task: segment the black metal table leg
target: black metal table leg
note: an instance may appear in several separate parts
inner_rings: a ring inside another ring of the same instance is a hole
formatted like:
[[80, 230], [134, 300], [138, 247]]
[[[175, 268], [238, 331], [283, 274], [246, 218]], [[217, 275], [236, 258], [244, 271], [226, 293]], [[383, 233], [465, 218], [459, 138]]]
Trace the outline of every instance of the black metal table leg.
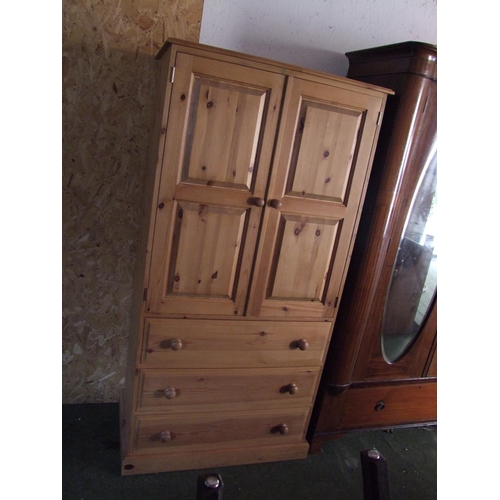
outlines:
[[390, 500], [390, 496], [387, 461], [376, 449], [362, 451], [360, 454], [363, 478], [363, 486], [364, 500]]
[[219, 474], [212, 473], [210, 474], [202, 474], [198, 476], [197, 485], [197, 495], [196, 500], [223, 500], [223, 492], [224, 486], [222, 478]]

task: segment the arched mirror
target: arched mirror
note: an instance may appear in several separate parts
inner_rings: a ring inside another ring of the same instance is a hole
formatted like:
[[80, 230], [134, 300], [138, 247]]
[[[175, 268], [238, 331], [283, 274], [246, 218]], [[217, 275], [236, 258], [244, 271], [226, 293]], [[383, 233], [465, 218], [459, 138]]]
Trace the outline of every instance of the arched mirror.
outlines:
[[437, 153], [435, 148], [426, 165], [419, 179], [402, 234], [397, 255], [393, 269], [385, 307], [382, 328], [382, 351], [387, 362], [393, 363], [399, 360], [409, 349], [421, 330], [437, 292], [437, 257], [436, 234], [437, 190]]

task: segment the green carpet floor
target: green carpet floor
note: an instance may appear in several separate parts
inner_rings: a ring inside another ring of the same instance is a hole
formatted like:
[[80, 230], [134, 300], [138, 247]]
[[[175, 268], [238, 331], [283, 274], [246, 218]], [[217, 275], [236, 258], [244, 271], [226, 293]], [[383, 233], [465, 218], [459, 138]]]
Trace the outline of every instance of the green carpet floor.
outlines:
[[437, 498], [437, 427], [396, 428], [390, 432], [381, 430], [350, 433], [324, 444], [322, 453], [310, 455], [304, 460], [219, 468], [121, 477], [120, 472], [118, 404], [79, 404], [62, 406], [62, 500], [196, 500], [196, 483], [198, 475], [207, 471], [221, 474], [224, 484], [223, 500], [363, 500], [362, 474], [359, 455], [361, 451], [376, 447], [388, 461], [391, 500], [429, 500]]

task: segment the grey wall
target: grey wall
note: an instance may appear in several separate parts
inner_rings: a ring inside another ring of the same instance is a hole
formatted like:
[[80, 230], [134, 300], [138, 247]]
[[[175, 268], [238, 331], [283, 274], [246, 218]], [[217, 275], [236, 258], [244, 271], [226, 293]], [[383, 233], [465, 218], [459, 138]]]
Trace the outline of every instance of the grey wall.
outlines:
[[205, 0], [199, 42], [294, 64], [343, 76], [347, 75], [348, 61], [344, 52], [406, 41], [420, 41], [437, 45], [437, 0], [239, 0]]

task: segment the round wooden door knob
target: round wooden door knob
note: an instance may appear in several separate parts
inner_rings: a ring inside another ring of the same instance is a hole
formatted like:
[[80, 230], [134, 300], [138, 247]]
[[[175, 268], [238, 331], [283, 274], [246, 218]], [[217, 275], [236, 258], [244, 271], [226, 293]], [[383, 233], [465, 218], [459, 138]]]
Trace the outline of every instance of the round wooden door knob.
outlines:
[[297, 393], [298, 391], [298, 387], [296, 384], [292, 383], [286, 386], [286, 392], [287, 392], [292, 395]]
[[309, 348], [309, 344], [306, 339], [301, 339], [296, 342], [296, 346], [301, 350], [303, 351]]
[[286, 424], [282, 423], [277, 428], [279, 434], [284, 435], [288, 434], [289, 430], [288, 426]]
[[176, 389], [174, 388], [166, 388], [164, 391], [165, 397], [168, 399], [174, 399], [177, 395]]
[[263, 207], [265, 204], [265, 200], [262, 198], [258, 197], [254, 197], [249, 200], [252, 205], [259, 207]]
[[282, 202], [280, 200], [276, 199], [272, 199], [270, 202], [270, 206], [276, 209], [278, 209], [282, 207]]
[[183, 345], [181, 340], [179, 339], [174, 339], [170, 341], [169, 346], [173, 351], [178, 351], [182, 349]]
[[170, 432], [168, 431], [162, 431], [159, 436], [160, 436], [160, 440], [165, 443], [171, 441], [173, 438]]

